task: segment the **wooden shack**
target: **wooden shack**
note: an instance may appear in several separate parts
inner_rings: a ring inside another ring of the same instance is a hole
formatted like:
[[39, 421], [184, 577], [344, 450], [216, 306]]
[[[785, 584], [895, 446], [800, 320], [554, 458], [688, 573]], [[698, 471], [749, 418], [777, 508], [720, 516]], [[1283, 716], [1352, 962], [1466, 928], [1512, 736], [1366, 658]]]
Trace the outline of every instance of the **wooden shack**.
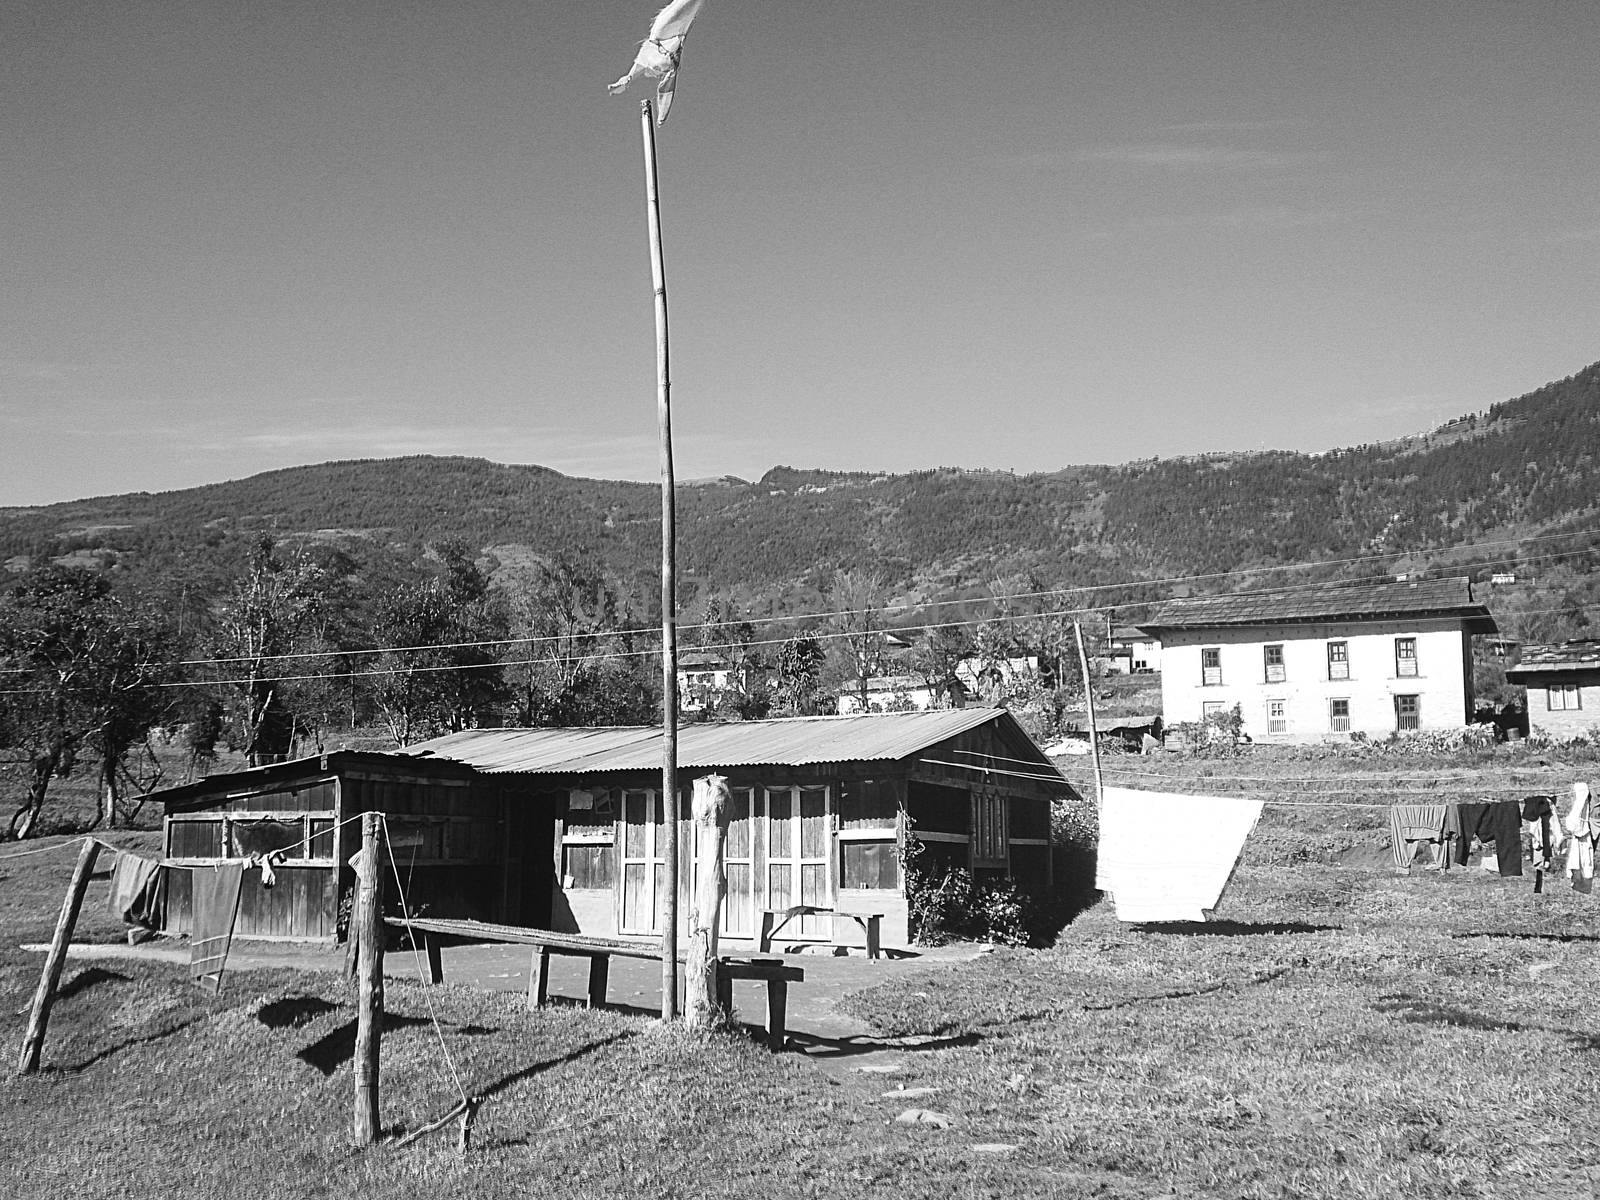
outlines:
[[[1069, 785], [1009, 712], [1003, 709], [969, 709], [687, 725], [678, 734], [680, 914], [686, 920], [694, 870], [688, 816], [692, 779], [712, 772], [729, 777], [734, 803], [726, 844], [727, 897], [722, 921], [723, 937], [755, 939], [763, 912], [799, 905], [881, 915], [884, 945], [908, 944], [907, 905], [899, 851], [909, 837], [919, 839], [933, 862], [968, 869], [982, 881], [1009, 879], [1040, 890], [1051, 885], [1051, 801], [1072, 795]], [[521, 794], [561, 812], [549, 850], [555, 886], [549, 919], [557, 930], [620, 936], [656, 937], [664, 904], [665, 815], [660, 800], [661, 731], [657, 726], [600, 728], [471, 730], [420, 744], [400, 753], [456, 762], [494, 779], [521, 781]], [[854, 924], [809, 917], [791, 922], [784, 932], [800, 942], [849, 936]]]
[[[248, 857], [253, 850], [273, 850], [275, 885], [265, 888], [258, 867], [247, 872], [235, 932], [238, 937], [331, 940], [343, 937], [355, 875], [347, 862], [359, 847], [359, 816], [368, 811], [384, 813], [399, 876], [412, 912], [541, 926], [549, 923], [553, 878], [552, 843], [560, 810], [534, 796], [515, 778], [484, 776], [462, 763], [413, 755], [341, 751], [212, 777], [152, 795], [164, 810], [164, 858], [174, 866], [199, 868]], [[190, 871], [167, 871], [165, 932], [185, 934], [191, 929]]]

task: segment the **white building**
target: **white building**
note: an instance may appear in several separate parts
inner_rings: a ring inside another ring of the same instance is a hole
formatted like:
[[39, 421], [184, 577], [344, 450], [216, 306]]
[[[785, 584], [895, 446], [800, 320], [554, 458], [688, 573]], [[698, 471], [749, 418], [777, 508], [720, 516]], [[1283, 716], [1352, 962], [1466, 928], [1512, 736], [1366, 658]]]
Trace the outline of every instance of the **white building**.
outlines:
[[1240, 706], [1244, 733], [1257, 742], [1304, 743], [1348, 738], [1354, 732], [1384, 738], [1391, 733], [1459, 727], [1471, 720], [1473, 705], [1470, 636], [1499, 631], [1486, 606], [1475, 602], [1467, 579], [1425, 579], [1393, 583], [1340, 585], [1173, 602], [1162, 606], [1138, 627], [1161, 641], [1163, 714], [1166, 724], [1201, 721]]

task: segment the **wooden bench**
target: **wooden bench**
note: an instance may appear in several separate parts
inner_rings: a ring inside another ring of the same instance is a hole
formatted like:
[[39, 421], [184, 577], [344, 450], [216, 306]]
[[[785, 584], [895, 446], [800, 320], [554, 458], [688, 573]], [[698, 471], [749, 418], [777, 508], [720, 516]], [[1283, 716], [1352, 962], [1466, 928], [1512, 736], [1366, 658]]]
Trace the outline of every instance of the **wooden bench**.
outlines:
[[[421, 941], [426, 958], [429, 984], [443, 983], [441, 948], [444, 943], [481, 942], [529, 945], [532, 949], [527, 1004], [531, 1010], [547, 1003], [549, 962], [552, 955], [586, 958], [590, 962], [586, 1002], [592, 1008], [605, 1006], [612, 956], [659, 962], [660, 950], [648, 944], [462, 919], [386, 917], [388, 926], [405, 930]], [[804, 971], [778, 958], [750, 958], [718, 957], [716, 994], [724, 1009], [731, 1012], [732, 982], [737, 979], [764, 981], [767, 985], [767, 1030], [769, 1047], [776, 1051], [783, 1047], [786, 1035], [787, 984], [804, 981]]]
[[779, 910], [763, 910], [757, 950], [763, 954], [771, 953], [773, 939], [793, 918], [814, 915], [827, 915], [846, 918], [857, 923], [865, 936], [868, 959], [878, 959], [881, 955], [881, 928], [882, 914], [871, 914], [804, 905], [799, 905]]

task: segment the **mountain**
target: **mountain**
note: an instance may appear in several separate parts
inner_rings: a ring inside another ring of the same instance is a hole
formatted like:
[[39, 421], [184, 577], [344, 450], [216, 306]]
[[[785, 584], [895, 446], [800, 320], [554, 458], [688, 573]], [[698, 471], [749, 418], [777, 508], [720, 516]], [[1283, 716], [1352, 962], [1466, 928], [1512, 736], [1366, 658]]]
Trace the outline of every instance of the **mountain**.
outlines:
[[[1559, 583], [1569, 607], [1582, 608], [1600, 486], [1600, 363], [1577, 374], [1420, 436], [1319, 454], [1239, 453], [1075, 467], [1042, 474], [946, 469], [883, 475], [776, 467], [754, 483], [726, 475], [679, 488], [679, 566], [685, 603], [712, 591], [771, 612], [809, 608], [837, 568], [874, 570], [905, 603], [981, 594], [996, 580], [1027, 590], [1228, 575], [1196, 587], [1231, 588], [1285, 566], [1320, 563], [1319, 576], [1430, 568], [1484, 572], [1523, 551], [1523, 570]], [[573, 478], [543, 467], [502, 465], [478, 459], [419, 457], [326, 463], [168, 493], [110, 496], [26, 509], [0, 509], [0, 557], [14, 568], [35, 560], [70, 558], [142, 573], [224, 566], [253, 531], [414, 558], [431, 542], [450, 536], [496, 554], [560, 557], [602, 568], [639, 596], [650, 596], [659, 566], [659, 491], [651, 484]], [[1141, 594], [1123, 586], [1108, 595], [1112, 601]], [[1345, 565], [1341, 561], [1375, 554], [1382, 562]]]

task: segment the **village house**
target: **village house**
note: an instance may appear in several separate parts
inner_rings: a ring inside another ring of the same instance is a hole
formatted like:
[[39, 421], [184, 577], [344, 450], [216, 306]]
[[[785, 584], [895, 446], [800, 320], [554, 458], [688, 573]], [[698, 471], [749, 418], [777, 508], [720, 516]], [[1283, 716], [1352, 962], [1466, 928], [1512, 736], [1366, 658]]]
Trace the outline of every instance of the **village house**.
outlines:
[[862, 698], [863, 682], [856, 678], [842, 684], [837, 700], [836, 708], [838, 715], [929, 710], [964, 706], [966, 694], [959, 683], [953, 681], [942, 684], [920, 675], [895, 674], [870, 677], [865, 682], [865, 705]]
[[[385, 814], [411, 911], [591, 934], [652, 937], [658, 933], [665, 838], [660, 802], [661, 730], [644, 727], [468, 730], [385, 754], [347, 751], [213, 777], [152, 796], [165, 811], [165, 857], [179, 866], [206, 867], [268, 844], [278, 849], [275, 888], [246, 882], [236, 931], [240, 936], [327, 939], [338, 937], [355, 878], [347, 862], [360, 841], [350, 818], [368, 810]], [[727, 775], [735, 802], [727, 832], [724, 937], [755, 940], [763, 913], [801, 905], [881, 916], [882, 944], [907, 945], [910, 936], [899, 850], [908, 837], [920, 840], [931, 863], [1041, 891], [1051, 885], [1051, 802], [1073, 792], [1012, 715], [1001, 708], [687, 725], [679, 730], [680, 915], [687, 922], [693, 872], [688, 799], [696, 776]], [[857, 924], [821, 914], [790, 921], [782, 940], [847, 942], [863, 935]], [[187, 871], [169, 872], [166, 930], [187, 933], [191, 920]]]
[[731, 692], [748, 695], [753, 687], [764, 680], [765, 672], [746, 663], [738, 663], [716, 652], [690, 650], [679, 653], [676, 673], [680, 711], [689, 714], [698, 713], [714, 707], [721, 696]]
[[1471, 636], [1498, 632], [1488, 608], [1474, 600], [1468, 579], [1448, 578], [1374, 584], [1333, 584], [1267, 593], [1175, 601], [1157, 607], [1138, 627], [1161, 642], [1163, 718], [1167, 726], [1225, 715], [1238, 705], [1245, 734], [1256, 741], [1302, 743], [1459, 727], [1471, 721], [1473, 710]]
[[1114, 627], [1109, 637], [1104, 655], [1109, 672], [1119, 674], [1145, 674], [1159, 672], [1161, 668], [1161, 643], [1159, 639], [1130, 624]]
[[1550, 644], [1529, 644], [1523, 647], [1519, 663], [1506, 671], [1507, 681], [1527, 687], [1527, 712], [1530, 725], [1558, 738], [1568, 739], [1583, 735], [1600, 726], [1600, 640], [1587, 639]]

